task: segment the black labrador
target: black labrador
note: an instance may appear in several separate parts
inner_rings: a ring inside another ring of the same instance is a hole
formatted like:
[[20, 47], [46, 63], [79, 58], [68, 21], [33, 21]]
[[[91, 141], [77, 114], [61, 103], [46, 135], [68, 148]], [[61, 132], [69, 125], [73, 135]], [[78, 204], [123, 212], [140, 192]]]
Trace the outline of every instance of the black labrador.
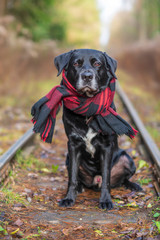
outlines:
[[[137, 184], [129, 181], [130, 177], [135, 173], [136, 169], [135, 165], [131, 157], [123, 150], [118, 148], [117, 138], [117, 134], [105, 135], [96, 132], [88, 126], [86, 117], [77, 114], [63, 106], [63, 120], [66, 134], [68, 138], [68, 153], [66, 162], [68, 170], [68, 177], [69, 177], [67, 194], [64, 199], [61, 200], [59, 205], [63, 207], [68, 207], [73, 205], [76, 199], [77, 193], [82, 192], [82, 188], [85, 187], [90, 188], [97, 191], [101, 189], [100, 204], [100, 208], [105, 209], [112, 209], [113, 206], [110, 194], [110, 187], [115, 187], [123, 185], [131, 190], [140, 191], [141, 187]], [[54, 62], [59, 74], [65, 69], [67, 79], [72, 85], [78, 93], [91, 97], [106, 88], [108, 79], [108, 73], [111, 72], [114, 78], [117, 65], [116, 61], [107, 55], [107, 54], [100, 51], [89, 49], [79, 49], [62, 54], [56, 57]]]

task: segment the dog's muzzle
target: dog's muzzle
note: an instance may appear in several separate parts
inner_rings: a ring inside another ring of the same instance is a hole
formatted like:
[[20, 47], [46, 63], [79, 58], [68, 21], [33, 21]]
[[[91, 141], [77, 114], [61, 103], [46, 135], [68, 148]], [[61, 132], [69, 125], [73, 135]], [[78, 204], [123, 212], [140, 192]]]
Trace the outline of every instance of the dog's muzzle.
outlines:
[[84, 87], [79, 90], [78, 91], [79, 94], [85, 94], [89, 97], [93, 97], [98, 91], [98, 90], [93, 89], [88, 86], [86, 86]]
[[77, 89], [78, 93], [83, 94], [85, 94], [89, 97], [93, 97], [98, 91], [98, 87], [95, 77], [95, 73], [91, 70], [86, 70], [82, 72], [81, 71], [77, 86]]

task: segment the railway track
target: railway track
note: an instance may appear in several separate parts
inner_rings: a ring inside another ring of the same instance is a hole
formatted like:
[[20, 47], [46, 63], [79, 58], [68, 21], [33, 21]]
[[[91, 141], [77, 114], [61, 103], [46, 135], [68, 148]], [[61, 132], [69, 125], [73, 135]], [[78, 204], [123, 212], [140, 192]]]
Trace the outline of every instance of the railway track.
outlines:
[[[14, 164], [17, 153], [21, 148], [24, 152], [32, 146], [34, 142], [35, 135], [31, 128], [14, 144], [0, 157], [0, 179], [1, 183], [0, 200], [0, 224], [8, 233], [11, 238], [5, 238], [3, 232], [0, 230], [0, 239], [9, 239], [22, 238], [21, 232], [24, 235], [23, 239], [102, 239], [134, 239], [160, 239], [155, 237], [158, 233], [150, 215], [156, 214], [160, 217], [160, 209], [157, 200], [160, 195], [160, 154], [156, 145], [146, 130], [144, 126], [132, 104], [119, 85], [117, 85], [117, 92], [125, 108], [129, 115], [139, 132], [138, 142], [145, 150], [147, 157], [150, 161], [149, 166], [153, 166], [141, 172], [140, 181], [147, 179], [149, 180], [148, 184], [144, 188], [144, 192], [137, 193], [131, 192], [122, 188], [111, 191], [112, 198], [114, 205], [114, 209], [108, 212], [104, 212], [98, 208], [99, 193], [88, 190], [77, 196], [76, 204], [71, 208], [63, 209], [58, 206], [59, 201], [65, 193], [67, 177], [65, 166], [65, 152], [64, 135], [62, 127], [63, 125], [61, 119], [57, 120], [58, 130], [55, 131], [54, 142], [50, 149], [46, 147], [51, 146], [38, 141], [38, 150], [34, 150], [34, 154], [40, 161], [47, 162], [49, 167], [52, 171], [47, 170], [45, 167], [35, 171], [29, 167], [24, 171], [19, 168], [16, 172], [16, 179], [10, 188], [13, 192], [16, 200], [17, 192], [20, 196], [24, 197], [28, 204], [18, 203], [14, 200], [11, 204], [7, 205], [3, 191], [4, 186], [8, 181], [8, 175]], [[133, 181], [139, 181], [137, 175]], [[57, 173], [56, 168], [59, 164], [59, 169]], [[128, 144], [134, 144], [135, 141], [133, 141]], [[122, 141], [126, 142], [127, 137]]]
[[117, 92], [128, 112], [133, 122], [136, 126], [139, 132], [143, 143], [148, 155], [149, 155], [151, 162], [153, 165], [153, 172], [156, 179], [156, 182], [154, 183], [157, 194], [160, 196], [160, 152], [157, 146], [149, 134], [139, 116], [137, 112], [129, 99], [125, 93], [122, 89], [118, 83], [117, 88]]
[[[159, 197], [160, 195], [160, 152], [158, 148], [146, 129], [139, 116], [137, 112], [133, 106], [131, 102], [120, 86], [121, 85], [117, 84], [117, 92], [122, 102], [130, 116], [133, 122], [136, 126], [139, 132], [144, 146], [146, 150], [149, 155], [151, 162], [153, 165], [153, 171], [156, 181], [154, 184], [157, 193]], [[30, 128], [24, 135], [3, 154], [0, 158], [0, 182], [1, 182], [6, 178], [10, 168], [12, 165], [12, 161], [14, 158], [18, 150], [24, 148], [31, 141], [32, 141], [35, 135], [32, 130], [32, 128]]]

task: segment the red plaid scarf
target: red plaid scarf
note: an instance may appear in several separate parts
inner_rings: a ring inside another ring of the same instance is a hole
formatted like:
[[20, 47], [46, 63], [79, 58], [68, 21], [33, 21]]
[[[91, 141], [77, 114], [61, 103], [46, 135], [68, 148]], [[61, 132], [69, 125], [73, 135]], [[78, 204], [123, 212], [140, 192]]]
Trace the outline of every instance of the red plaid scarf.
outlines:
[[88, 118], [87, 124], [97, 132], [104, 134], [114, 134], [120, 135], [125, 134], [131, 138], [132, 138], [136, 135], [137, 131], [133, 128], [123, 119], [111, 108], [115, 92], [115, 83], [116, 79], [114, 78], [110, 81], [108, 86], [102, 91], [98, 93], [94, 96], [89, 98], [83, 95], [78, 94], [76, 90], [70, 83], [67, 79], [63, 70], [62, 78], [63, 77], [61, 85], [55, 86], [49, 93], [34, 104], [31, 110], [31, 113], [33, 117], [32, 121], [34, 125], [33, 131], [37, 133], [39, 132], [42, 140], [51, 143], [54, 130], [56, 115], [58, 109], [62, 104], [62, 100], [64, 105], [75, 113], [85, 116]]

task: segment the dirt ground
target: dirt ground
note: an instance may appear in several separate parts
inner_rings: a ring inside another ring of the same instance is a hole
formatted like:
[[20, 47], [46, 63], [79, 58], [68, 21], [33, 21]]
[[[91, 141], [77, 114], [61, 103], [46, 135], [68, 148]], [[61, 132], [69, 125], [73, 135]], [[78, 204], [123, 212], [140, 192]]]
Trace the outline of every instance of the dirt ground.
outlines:
[[[128, 153], [134, 158], [136, 165], [138, 169], [132, 180], [142, 185], [144, 191], [138, 193], [122, 188], [112, 189], [111, 194], [114, 205], [114, 209], [110, 211], [101, 210], [98, 206], [100, 194], [101, 193], [86, 189], [83, 193], [78, 195], [75, 205], [69, 208], [62, 208], [58, 206], [59, 201], [65, 194], [67, 186], [67, 173], [65, 165], [65, 159], [67, 152], [67, 140], [64, 131], [60, 113], [57, 119], [55, 132], [52, 145], [48, 144], [41, 141], [38, 135], [33, 146], [34, 150], [30, 155], [30, 146], [24, 151], [17, 153], [15, 167], [14, 171], [10, 172], [10, 184], [0, 192], [0, 239], [94, 239], [159, 239], [158, 227], [156, 225], [160, 217], [159, 199], [156, 197], [154, 187], [154, 178], [152, 174], [152, 167], [150, 163], [142, 160], [148, 160], [145, 156], [142, 144], [138, 136], [132, 141], [124, 136], [120, 137], [119, 143], [122, 148], [127, 149]], [[120, 114], [128, 121], [128, 117], [117, 96], [116, 101]]]

